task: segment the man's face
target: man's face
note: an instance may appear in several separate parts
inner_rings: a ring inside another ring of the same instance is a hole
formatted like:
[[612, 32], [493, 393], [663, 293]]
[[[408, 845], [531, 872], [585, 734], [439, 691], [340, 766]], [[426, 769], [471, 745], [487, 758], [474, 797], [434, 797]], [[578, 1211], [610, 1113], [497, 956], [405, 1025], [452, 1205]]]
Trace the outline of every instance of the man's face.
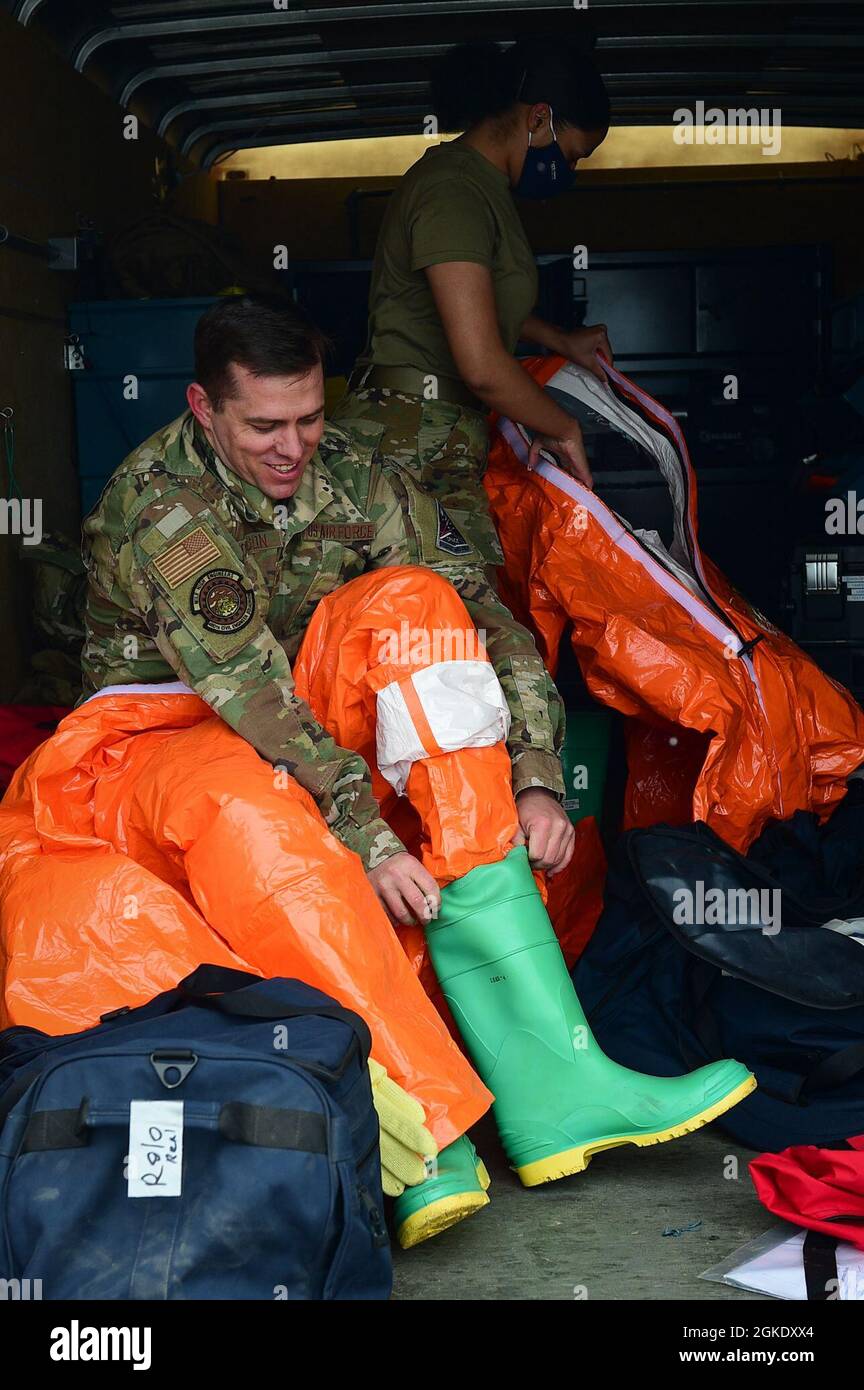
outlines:
[[299, 486], [304, 472], [318, 445], [324, 426], [324, 381], [322, 367], [318, 364], [305, 375], [292, 377], [274, 376], [257, 377], [236, 363], [231, 366], [234, 385], [233, 394], [224, 399], [216, 412], [202, 386], [195, 382], [187, 390], [188, 403], [221, 460], [243, 480], [251, 483], [272, 500], [281, 501], [293, 495]]

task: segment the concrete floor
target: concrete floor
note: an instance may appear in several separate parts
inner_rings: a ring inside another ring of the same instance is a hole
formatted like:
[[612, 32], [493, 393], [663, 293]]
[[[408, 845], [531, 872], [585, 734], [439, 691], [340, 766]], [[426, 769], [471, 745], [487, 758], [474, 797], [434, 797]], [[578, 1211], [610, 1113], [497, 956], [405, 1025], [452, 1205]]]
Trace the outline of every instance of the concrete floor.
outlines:
[[[491, 1174], [490, 1206], [436, 1238], [406, 1253], [394, 1246], [395, 1300], [574, 1300], [574, 1288], [582, 1285], [588, 1300], [719, 1300], [777, 1301], [697, 1278], [699, 1274], [777, 1223], [755, 1196], [746, 1162], [755, 1154], [738, 1146], [714, 1125], [682, 1139], [644, 1149], [629, 1146], [598, 1155], [583, 1174], [528, 1191], [507, 1167], [491, 1122], [485, 1119], [471, 1135]], [[684, 1226], [701, 1219], [701, 1227], [677, 1237], [662, 1237], [664, 1228]], [[729, 1155], [738, 1158], [738, 1178], [727, 1177]]]

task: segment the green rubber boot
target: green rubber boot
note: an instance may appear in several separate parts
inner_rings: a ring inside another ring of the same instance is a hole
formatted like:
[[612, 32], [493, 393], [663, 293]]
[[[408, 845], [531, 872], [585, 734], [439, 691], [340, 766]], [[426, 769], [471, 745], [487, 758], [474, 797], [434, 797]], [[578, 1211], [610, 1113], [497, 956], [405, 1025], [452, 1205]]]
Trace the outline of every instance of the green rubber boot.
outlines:
[[496, 1098], [493, 1110], [507, 1156], [525, 1186], [532, 1186], [582, 1171], [596, 1152], [628, 1143], [644, 1146], [676, 1138], [699, 1128], [734, 1106], [756, 1087], [755, 1077], [736, 1060], [718, 1061], [680, 1077], [654, 1077], [638, 1073], [609, 1060], [591, 1034], [531, 871], [525, 846], [519, 846], [499, 863], [479, 867], [442, 890], [440, 916], [426, 928], [430, 953], [441, 987], [479, 1074]]
[[463, 1135], [438, 1154], [436, 1174], [413, 1186], [407, 1188], [395, 1199], [394, 1212], [397, 1238], [402, 1248], [407, 1249], [441, 1232], [489, 1203], [487, 1192], [491, 1182], [486, 1168], [467, 1136]]

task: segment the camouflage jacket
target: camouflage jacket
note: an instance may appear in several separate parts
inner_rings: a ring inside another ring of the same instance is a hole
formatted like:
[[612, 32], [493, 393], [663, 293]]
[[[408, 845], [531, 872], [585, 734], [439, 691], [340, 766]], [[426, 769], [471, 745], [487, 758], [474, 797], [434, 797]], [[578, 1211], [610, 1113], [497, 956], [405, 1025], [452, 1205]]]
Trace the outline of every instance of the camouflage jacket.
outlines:
[[133, 451], [115, 472], [84, 524], [84, 557], [89, 577], [83, 666], [85, 694], [115, 684], [164, 682], [180, 676], [268, 761], [286, 768], [312, 795], [331, 830], [371, 868], [404, 847], [381, 818], [367, 766], [357, 753], [339, 747], [295, 693], [291, 666], [314, 608], [325, 595], [367, 570], [401, 563], [434, 567], [454, 584], [477, 627], [485, 628], [487, 650], [504, 689], [513, 719], [509, 742], [515, 791], [538, 785], [564, 795], [557, 749], [563, 736], [563, 707], [528, 633], [518, 625], [488, 585], [478, 557], [438, 505], [397, 468], [384, 468], [371, 439], [328, 425], [293, 497], [277, 505], [223, 464], [187, 412]]

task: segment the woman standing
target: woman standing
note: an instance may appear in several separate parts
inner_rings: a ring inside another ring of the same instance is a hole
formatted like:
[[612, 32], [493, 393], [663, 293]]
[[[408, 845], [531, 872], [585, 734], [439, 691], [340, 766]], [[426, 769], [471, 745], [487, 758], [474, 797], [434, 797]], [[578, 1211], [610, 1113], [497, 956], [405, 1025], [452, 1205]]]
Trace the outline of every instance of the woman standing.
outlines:
[[504, 52], [494, 45], [465, 45], [446, 54], [432, 91], [441, 129], [464, 129], [458, 139], [433, 147], [406, 173], [389, 203], [378, 240], [372, 276], [368, 341], [332, 418], [346, 425], [352, 418], [381, 423], [381, 452], [399, 460], [443, 505], [457, 529], [472, 542], [489, 565], [503, 560], [482, 484], [488, 446], [487, 411], [501, 411], [536, 434], [535, 449], [548, 448], [562, 465], [590, 486], [591, 479], [578, 424], [528, 377], [512, 354], [520, 338], [567, 357], [603, 377], [596, 350], [612, 359], [604, 325], [566, 332], [536, 316], [537, 275], [535, 259], [510, 194], [545, 199], [571, 189], [578, 160], [591, 154], [606, 136], [610, 107], [601, 76], [590, 58], [556, 39], [520, 42]]

